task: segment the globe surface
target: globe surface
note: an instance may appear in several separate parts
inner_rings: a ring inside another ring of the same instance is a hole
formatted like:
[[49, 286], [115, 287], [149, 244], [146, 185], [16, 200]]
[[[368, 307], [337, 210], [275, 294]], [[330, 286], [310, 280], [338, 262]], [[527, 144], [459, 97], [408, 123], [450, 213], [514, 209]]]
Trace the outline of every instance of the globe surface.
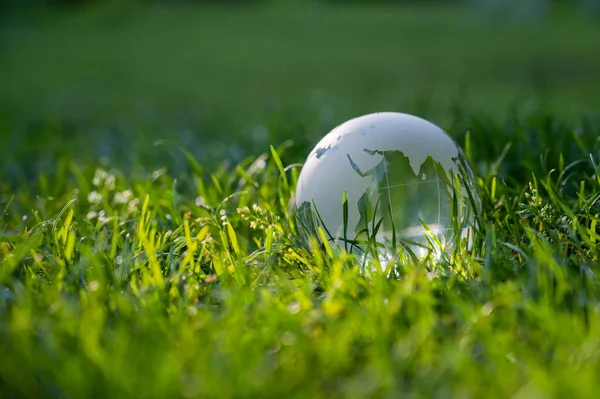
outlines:
[[[434, 242], [446, 246], [454, 244], [457, 235], [471, 237], [471, 228], [479, 203], [473, 172], [459, 147], [442, 129], [423, 119], [408, 114], [386, 112], [366, 115], [348, 121], [335, 128], [320, 141], [309, 155], [300, 173], [296, 191], [295, 205], [301, 232], [316, 236], [317, 227], [321, 225], [329, 240], [354, 251], [363, 251], [367, 241], [372, 238], [383, 245], [386, 253], [395, 252], [402, 242], [424, 248]], [[344, 206], [344, 194], [348, 201]]]

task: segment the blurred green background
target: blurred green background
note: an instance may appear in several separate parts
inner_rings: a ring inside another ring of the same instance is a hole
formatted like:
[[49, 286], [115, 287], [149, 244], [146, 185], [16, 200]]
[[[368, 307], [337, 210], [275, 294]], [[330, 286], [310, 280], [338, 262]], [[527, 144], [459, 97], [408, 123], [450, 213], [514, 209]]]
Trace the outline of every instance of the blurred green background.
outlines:
[[[106, 159], [125, 167], [139, 165], [160, 166], [166, 150], [153, 146], [158, 138], [188, 148], [201, 162], [234, 159], [264, 151], [270, 145], [293, 139], [302, 152], [335, 125], [353, 116], [384, 110], [411, 112], [430, 119], [452, 132], [471, 128], [460, 121], [466, 115], [483, 115], [499, 122], [508, 115], [543, 110], [565, 118], [598, 115], [600, 97], [600, 2], [595, 0], [567, 1], [522, 0], [406, 1], [208, 1], [4, 0], [0, 5], [0, 174], [16, 180], [32, 178], [39, 170], [51, 171], [61, 155], [81, 159]], [[170, 161], [171, 167], [177, 169], [178, 161]]]

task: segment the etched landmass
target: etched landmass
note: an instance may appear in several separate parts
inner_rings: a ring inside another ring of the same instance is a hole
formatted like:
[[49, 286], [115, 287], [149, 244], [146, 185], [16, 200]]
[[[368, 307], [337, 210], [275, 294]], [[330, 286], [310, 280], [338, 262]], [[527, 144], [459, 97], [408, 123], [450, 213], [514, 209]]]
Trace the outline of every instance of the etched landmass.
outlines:
[[373, 177], [373, 183], [362, 195], [356, 204], [360, 216], [358, 224], [354, 228], [355, 234], [365, 229], [370, 230], [377, 222], [383, 218], [381, 229], [386, 232], [394, 229], [398, 232], [416, 226], [420, 226], [420, 221], [436, 226], [440, 226], [449, 222], [449, 216], [446, 211], [447, 207], [442, 206], [442, 201], [451, 201], [452, 189], [448, 190], [451, 184], [446, 172], [441, 163], [428, 156], [420, 166], [417, 174], [414, 173], [410, 158], [400, 151], [394, 150], [386, 151], [363, 149], [370, 155], [381, 155], [383, 160], [369, 170], [362, 170], [348, 153], [347, 157], [353, 170], [361, 177]]
[[315, 149], [314, 152], [317, 159], [319, 159], [328, 152], [332, 150], [337, 150], [338, 146], [336, 145], [334, 146], [330, 145], [326, 146], [328, 147], [320, 147]]

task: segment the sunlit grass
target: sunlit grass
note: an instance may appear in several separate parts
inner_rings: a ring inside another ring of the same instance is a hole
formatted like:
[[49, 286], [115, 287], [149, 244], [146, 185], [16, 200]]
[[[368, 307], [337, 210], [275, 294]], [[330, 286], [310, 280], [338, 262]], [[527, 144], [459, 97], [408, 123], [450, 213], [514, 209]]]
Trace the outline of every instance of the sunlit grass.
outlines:
[[[464, 130], [454, 133], [475, 166], [483, 207], [470, 251], [464, 241], [441, 259], [399, 256], [392, 273], [382, 267], [366, 276], [358, 258], [331, 249], [315, 238], [309, 248], [300, 238], [299, 226], [289, 207], [305, 148], [277, 145], [236, 165], [200, 165], [187, 152], [165, 153], [164, 169], [135, 173], [92, 161], [62, 161], [54, 171], [39, 170], [37, 179], [27, 182], [6, 178], [0, 181], [0, 388], [5, 397], [240, 397], [422, 396], [507, 397], [514, 396], [592, 397], [599, 390], [600, 312], [599, 300], [600, 210], [600, 126], [591, 119], [572, 126], [547, 116], [534, 114], [502, 124], [475, 118], [465, 122], [471, 132], [465, 142]], [[189, 169], [176, 175], [169, 171], [169, 155], [188, 158]]]

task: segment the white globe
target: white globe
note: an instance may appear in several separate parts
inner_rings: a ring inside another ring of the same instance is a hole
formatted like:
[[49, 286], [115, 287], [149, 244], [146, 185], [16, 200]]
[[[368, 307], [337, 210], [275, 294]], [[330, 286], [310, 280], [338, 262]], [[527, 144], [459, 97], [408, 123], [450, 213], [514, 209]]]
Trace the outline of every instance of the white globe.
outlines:
[[[394, 254], [401, 248], [419, 248], [418, 255], [431, 251], [432, 244], [443, 245], [445, 250], [456, 243], [458, 237], [464, 237], [471, 243], [474, 216], [480, 205], [475, 178], [466, 158], [455, 142], [439, 127], [421, 118], [401, 113], [384, 112], [366, 115], [348, 121], [335, 128], [320, 141], [309, 155], [301, 171], [296, 189], [295, 204], [301, 233], [318, 238], [317, 228], [322, 227], [328, 239], [339, 246], [355, 252], [364, 253], [368, 241], [380, 243], [383, 250], [379, 252], [384, 257]], [[343, 204], [344, 192], [347, 199], [347, 206]]]

